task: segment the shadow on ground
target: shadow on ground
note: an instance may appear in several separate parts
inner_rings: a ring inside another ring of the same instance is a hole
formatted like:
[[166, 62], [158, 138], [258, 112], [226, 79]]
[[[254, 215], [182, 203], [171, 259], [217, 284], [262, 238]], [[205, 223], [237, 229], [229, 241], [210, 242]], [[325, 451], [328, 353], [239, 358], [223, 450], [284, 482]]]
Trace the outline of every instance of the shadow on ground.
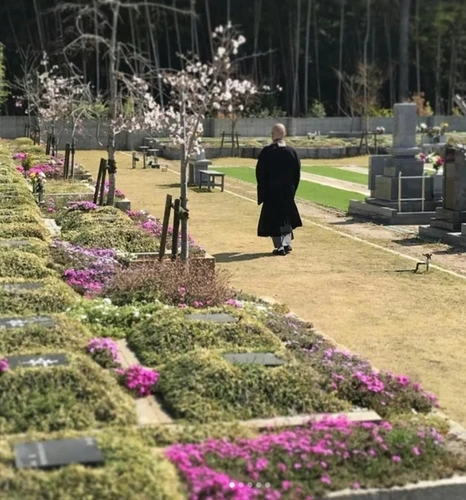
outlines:
[[234, 262], [248, 261], [268, 257], [272, 257], [273, 255], [271, 252], [265, 253], [264, 252], [260, 253], [238, 253], [231, 252], [227, 253], [223, 253], [215, 254], [213, 256], [217, 262], [221, 263]]
[[424, 245], [428, 242], [420, 238], [416, 237], [412, 237], [410, 238], [406, 238], [396, 239], [392, 240], [392, 242], [401, 246], [409, 247], [420, 246]]

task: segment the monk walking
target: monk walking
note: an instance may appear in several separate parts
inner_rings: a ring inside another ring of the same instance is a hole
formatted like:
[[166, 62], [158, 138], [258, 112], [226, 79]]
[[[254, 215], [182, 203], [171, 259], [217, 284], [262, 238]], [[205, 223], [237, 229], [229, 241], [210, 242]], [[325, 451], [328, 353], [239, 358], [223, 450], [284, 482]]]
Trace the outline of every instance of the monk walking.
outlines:
[[274, 245], [273, 255], [286, 255], [292, 251], [291, 243], [294, 229], [303, 225], [294, 198], [299, 184], [301, 164], [296, 151], [285, 143], [286, 132], [285, 125], [277, 124], [272, 127], [272, 143], [264, 148], [259, 155], [256, 171], [258, 202], [262, 206], [258, 229], [258, 237], [271, 237]]

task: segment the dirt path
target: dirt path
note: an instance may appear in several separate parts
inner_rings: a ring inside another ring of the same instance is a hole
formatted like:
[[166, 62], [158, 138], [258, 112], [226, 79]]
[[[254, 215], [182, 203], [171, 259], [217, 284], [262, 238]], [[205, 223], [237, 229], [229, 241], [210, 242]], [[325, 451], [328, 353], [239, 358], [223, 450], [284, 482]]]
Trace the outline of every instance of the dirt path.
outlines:
[[[295, 232], [294, 252], [286, 257], [272, 257], [270, 240], [255, 237], [259, 208], [255, 202], [255, 186], [228, 179], [225, 193], [190, 191], [191, 233], [217, 260], [218, 266], [231, 271], [233, 285], [248, 292], [272, 297], [287, 304], [300, 315], [314, 322], [317, 328], [348, 348], [371, 360], [375, 366], [408, 375], [422, 382], [425, 388], [438, 395], [446, 412], [461, 423], [466, 424], [466, 409], [464, 391], [466, 383], [464, 331], [466, 280], [435, 270], [428, 274], [412, 274], [415, 262], [402, 255], [388, 252], [394, 250], [416, 258], [428, 248], [435, 252], [434, 262], [465, 273], [466, 265], [464, 256], [445, 253], [446, 246], [422, 243], [407, 232], [351, 220], [336, 213], [307, 204], [300, 204], [305, 226]], [[119, 155], [118, 187], [124, 191], [133, 202], [133, 209], [144, 208], [158, 215], [162, 215], [166, 193], [178, 195], [179, 175], [174, 171], [130, 170], [130, 157]], [[97, 166], [100, 153], [79, 153], [79, 160], [90, 168]], [[170, 168], [175, 170], [176, 164], [170, 162]]]

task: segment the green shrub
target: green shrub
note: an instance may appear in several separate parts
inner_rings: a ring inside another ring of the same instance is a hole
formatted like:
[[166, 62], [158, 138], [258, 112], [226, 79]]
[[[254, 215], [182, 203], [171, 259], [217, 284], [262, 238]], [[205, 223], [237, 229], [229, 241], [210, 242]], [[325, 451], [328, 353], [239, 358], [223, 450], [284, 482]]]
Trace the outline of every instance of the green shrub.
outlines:
[[86, 228], [97, 222], [102, 226], [119, 227], [125, 227], [134, 228], [135, 226], [134, 222], [120, 210], [113, 207], [105, 207], [88, 213], [83, 211], [75, 210], [71, 211], [67, 209], [61, 210], [56, 217], [57, 223], [61, 225], [63, 231], [68, 231], [82, 229]]
[[16, 196], [22, 195], [23, 196], [31, 196], [31, 191], [27, 184], [21, 183], [6, 182], [4, 183], [0, 183], [0, 197], [11, 195]]
[[[121, 430], [110, 429], [90, 434], [95, 436], [105, 460], [105, 467], [85, 467], [81, 465], [71, 465], [47, 471], [31, 469], [18, 470], [14, 468], [13, 444], [26, 441], [25, 437], [0, 440], [0, 497], [10, 500], [122, 500], [183, 500], [188, 497], [182, 486], [175, 468], [165, 457], [163, 451], [151, 448], [138, 436], [137, 431], [129, 429]], [[28, 434], [28, 439], [41, 440], [88, 437], [90, 433], [78, 433], [71, 430], [50, 435], [36, 434]]]
[[281, 349], [282, 345], [275, 335], [259, 324], [247, 318], [242, 319], [237, 323], [218, 323], [199, 321], [185, 321], [184, 312], [162, 310], [149, 319], [135, 326], [129, 333], [128, 338], [129, 344], [143, 365], [154, 366], [164, 363], [174, 356], [187, 353], [199, 349], [212, 349], [237, 352], [239, 348], [246, 348], [250, 351], [273, 352]]
[[29, 207], [25, 209], [21, 208], [17, 210], [11, 209], [0, 209], [0, 224], [21, 223], [34, 223], [39, 225], [43, 225], [43, 221], [39, 214], [33, 209]]
[[20, 150], [22, 151], [21, 147], [28, 146], [33, 146], [34, 144], [32, 139], [27, 137], [19, 137], [10, 142], [10, 147], [15, 151]]
[[32, 238], [36, 238], [41, 240], [46, 241], [50, 238], [50, 234], [46, 227], [41, 224], [33, 223], [23, 223], [19, 222], [17, 223], [4, 224], [0, 225], [0, 239], [5, 239], [12, 238], [17, 239]]
[[136, 227], [121, 227], [115, 224], [107, 226], [97, 225], [90, 225], [74, 231], [66, 231], [62, 232], [62, 239], [69, 242], [86, 247], [101, 248], [111, 248], [125, 252], [139, 253], [140, 252], [154, 252], [158, 251], [160, 241], [143, 230]]
[[[22, 252], [28, 254], [34, 254], [40, 257], [44, 258], [48, 258], [50, 253], [48, 244], [42, 240], [35, 238], [27, 238], [15, 237], [11, 239], [0, 238], [0, 253], [14, 249], [15, 251]], [[11, 246], [10, 242], [16, 240], [26, 240], [30, 243], [27, 245], [23, 245]]]
[[3, 285], [23, 283], [37, 283], [36, 280], [15, 279], [11, 278], [0, 279], [0, 310], [3, 315], [17, 315], [55, 313], [63, 312], [77, 301], [79, 296], [60, 280], [53, 278], [47, 278], [39, 281], [45, 285], [41, 288], [31, 289], [5, 289]]
[[194, 266], [186, 266], [183, 262], [167, 260], [162, 262], [155, 260], [149, 264], [133, 266], [117, 270], [112, 281], [103, 293], [116, 304], [121, 305], [136, 301], [149, 303], [155, 300], [159, 300], [170, 305], [177, 305], [182, 304], [193, 305], [197, 302], [200, 305], [216, 306], [222, 304], [231, 297], [232, 293], [228, 283], [229, 274], [223, 270], [217, 271], [213, 276], [200, 267]]
[[271, 368], [255, 365], [232, 365], [216, 353], [199, 351], [174, 358], [162, 367], [156, 389], [168, 411], [175, 417], [199, 422], [239, 420], [309, 413], [325, 413], [349, 410], [350, 406], [333, 395], [323, 392], [320, 387], [321, 381], [320, 376], [311, 368], [303, 364], [293, 364]]
[[0, 209], [6, 208], [25, 207], [32, 207], [37, 206], [35, 201], [31, 193], [27, 195], [20, 195], [12, 197], [10, 196], [0, 196]]
[[[136, 423], [135, 407], [133, 399], [119, 386], [115, 377], [101, 368], [93, 361], [87, 358], [67, 353], [70, 365], [44, 368], [24, 368], [10, 369], [0, 375], [0, 392], [1, 396], [0, 413], [0, 433], [16, 433], [34, 430], [48, 432], [64, 429], [92, 429], [108, 425], [130, 425]], [[33, 350], [27, 354], [45, 354], [47, 351], [42, 348]]]
[[113, 305], [109, 299], [96, 299], [91, 300], [83, 299], [66, 313], [71, 317], [78, 319], [86, 325], [95, 336], [102, 337], [125, 338], [130, 329], [144, 320], [151, 317], [164, 306], [161, 302], [157, 301], [148, 304], [136, 303], [121, 306]]
[[38, 256], [15, 250], [9, 250], [0, 252], [0, 278], [14, 278], [37, 279], [41, 279], [55, 275], [55, 273], [50, 269], [46, 267], [46, 262]]
[[0, 352], [11, 354], [36, 349], [47, 349], [51, 352], [57, 352], [57, 350], [84, 351], [92, 335], [88, 329], [78, 321], [71, 319], [64, 315], [51, 315], [56, 325], [52, 327], [46, 327], [39, 324], [29, 324], [24, 327], [11, 329], [0, 329]]

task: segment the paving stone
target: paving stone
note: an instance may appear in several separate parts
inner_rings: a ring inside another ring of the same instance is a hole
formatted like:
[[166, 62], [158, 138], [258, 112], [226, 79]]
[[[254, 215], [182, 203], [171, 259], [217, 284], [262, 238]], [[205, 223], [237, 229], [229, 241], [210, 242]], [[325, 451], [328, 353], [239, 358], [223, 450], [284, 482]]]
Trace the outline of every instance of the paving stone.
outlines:
[[8, 317], [0, 318], [0, 329], [22, 328], [28, 325], [36, 325], [44, 327], [54, 327], [56, 323], [54, 319], [48, 316], [32, 316], [28, 317]]

